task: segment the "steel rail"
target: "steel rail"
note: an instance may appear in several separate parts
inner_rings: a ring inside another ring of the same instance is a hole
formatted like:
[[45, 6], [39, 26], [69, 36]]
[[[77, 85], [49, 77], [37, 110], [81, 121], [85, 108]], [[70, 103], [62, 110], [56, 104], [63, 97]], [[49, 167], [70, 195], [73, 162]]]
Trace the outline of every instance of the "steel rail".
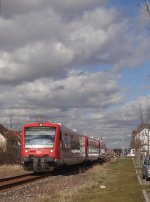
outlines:
[[39, 175], [31, 174], [26, 174], [28, 175], [16, 176], [12, 177], [3, 179], [1, 179], [0, 184], [0, 191], [4, 191], [5, 189], [9, 189], [13, 187], [14, 187], [28, 183], [44, 178], [50, 175], [48, 174]]

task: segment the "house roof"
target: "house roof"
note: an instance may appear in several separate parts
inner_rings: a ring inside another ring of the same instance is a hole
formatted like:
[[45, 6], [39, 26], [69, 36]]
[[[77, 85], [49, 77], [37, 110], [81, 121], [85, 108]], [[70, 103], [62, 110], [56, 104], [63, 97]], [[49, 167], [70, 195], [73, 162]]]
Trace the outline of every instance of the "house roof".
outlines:
[[144, 129], [145, 128], [150, 129], [150, 124], [144, 123], [140, 125], [139, 125], [137, 129], [137, 131], [140, 131]]
[[150, 130], [150, 124], [144, 123], [141, 124], [137, 127], [138, 128], [132, 131], [132, 136], [133, 138], [145, 128], [149, 130]]
[[4, 138], [9, 139], [14, 139], [19, 142], [21, 142], [21, 132], [19, 131], [13, 131], [9, 130], [6, 128], [1, 124], [0, 125], [0, 133]]

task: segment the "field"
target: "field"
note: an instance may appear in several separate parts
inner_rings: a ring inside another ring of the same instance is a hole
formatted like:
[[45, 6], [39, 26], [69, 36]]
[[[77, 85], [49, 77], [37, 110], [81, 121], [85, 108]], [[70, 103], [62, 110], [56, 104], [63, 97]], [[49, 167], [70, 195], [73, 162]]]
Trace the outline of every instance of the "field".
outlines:
[[0, 178], [3, 178], [12, 176], [24, 174], [29, 173], [25, 171], [24, 171], [22, 167], [19, 165], [1, 165], [0, 168]]
[[108, 163], [103, 166], [95, 166], [91, 169], [86, 172], [87, 178], [84, 183], [80, 186], [72, 188], [60, 193], [53, 196], [53, 199], [48, 199], [41, 200], [46, 202], [51, 201], [55, 202], [59, 201], [64, 202], [85, 202], [89, 201], [98, 202], [143, 202], [145, 201], [142, 193], [142, 189], [140, 186], [136, 176], [132, 161], [129, 159], [119, 159], [119, 160]]
[[[114, 159], [102, 165], [96, 165], [81, 174], [72, 175], [68, 176], [59, 176], [49, 177], [49, 179], [28, 185], [26, 188], [22, 188], [20, 191], [14, 191], [14, 194], [11, 193], [11, 199], [22, 202], [26, 201], [35, 202], [128, 202], [145, 202], [142, 192], [143, 187], [139, 184], [134, 168], [132, 160], [128, 159]], [[20, 167], [13, 167], [13, 171], [10, 172], [9, 167], [0, 167], [0, 173], [3, 174], [3, 178], [7, 173], [13, 173], [15, 176], [15, 169], [19, 175], [23, 170], [19, 171]], [[5, 197], [6, 201], [9, 199]]]

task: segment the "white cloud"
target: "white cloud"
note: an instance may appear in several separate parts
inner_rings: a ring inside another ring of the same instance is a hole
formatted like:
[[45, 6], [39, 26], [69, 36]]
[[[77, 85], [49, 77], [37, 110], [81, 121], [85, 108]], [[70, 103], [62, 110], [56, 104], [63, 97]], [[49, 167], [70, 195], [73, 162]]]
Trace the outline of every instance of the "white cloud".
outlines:
[[[8, 20], [1, 18], [0, 25], [3, 31], [0, 35], [1, 49], [1, 53], [7, 55], [7, 58], [1, 57], [1, 64], [5, 64], [2, 69], [6, 68], [7, 75], [3, 77], [1, 81], [7, 82], [9, 77], [11, 81], [18, 80], [18, 82], [27, 80], [31, 80], [42, 77], [52, 77], [61, 78], [66, 76], [67, 72], [75, 68], [81, 68], [83, 65], [101, 63], [111, 64], [116, 66], [126, 62], [122, 62], [130, 55], [131, 39], [126, 38], [130, 35], [124, 33], [127, 29], [127, 24], [125, 20], [118, 20], [119, 13], [113, 9], [109, 9], [109, 13], [106, 8], [96, 8], [95, 10], [87, 11], [85, 10], [81, 16], [77, 18], [74, 18], [70, 21], [65, 21], [49, 7], [44, 13], [35, 12], [16, 17]], [[124, 41], [129, 39], [129, 42]], [[125, 45], [120, 46], [121, 43]], [[18, 78], [18, 72], [20, 73]]]
[[[117, 72], [127, 67], [134, 68], [138, 66], [145, 58], [149, 58], [149, 36], [143, 36], [143, 33], [139, 33], [139, 27], [135, 24], [138, 23], [137, 19], [131, 23], [131, 19], [123, 17], [118, 9], [107, 7], [106, 0], [78, 0], [74, 1], [70, 0], [10, 0], [2, 1], [0, 23], [0, 88], [1, 92], [0, 99], [0, 104], [1, 114], [8, 115], [10, 111], [19, 117], [26, 120], [40, 116], [47, 116], [62, 122], [71, 127], [79, 129], [89, 133], [93, 136], [103, 136], [110, 139], [119, 136], [125, 136], [137, 121], [137, 110], [138, 100], [128, 104], [119, 109], [118, 105], [123, 104], [125, 99], [124, 94], [124, 90], [119, 85], [120, 73]], [[108, 64], [110, 71], [104, 71]], [[120, 129], [128, 127], [128, 131]], [[93, 68], [97, 66], [97, 71]]]
[[37, 105], [37, 107], [43, 106], [47, 107], [57, 107], [62, 109], [68, 107], [76, 108], [80, 108], [99, 107], [104, 108], [107, 106], [120, 103], [124, 99], [120, 89], [117, 87], [116, 76], [112, 74], [100, 73], [96, 73], [94, 74], [90, 74], [76, 75], [68, 76], [67, 78], [59, 80], [47, 79], [35, 80], [34, 82], [24, 83], [16, 88], [16, 94], [22, 95], [22, 100], [26, 101], [30, 105]]

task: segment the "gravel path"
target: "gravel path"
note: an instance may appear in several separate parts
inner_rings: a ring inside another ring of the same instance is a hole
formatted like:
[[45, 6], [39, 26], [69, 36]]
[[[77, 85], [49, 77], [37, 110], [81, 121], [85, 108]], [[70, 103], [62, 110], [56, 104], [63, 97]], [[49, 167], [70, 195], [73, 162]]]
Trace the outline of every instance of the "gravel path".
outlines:
[[[36, 201], [43, 198], [47, 196], [49, 198], [51, 197], [58, 192], [59, 193], [62, 191], [68, 190], [68, 191], [73, 187], [78, 186], [84, 183], [88, 176], [88, 174], [75, 174], [77, 175], [62, 176], [64, 175], [53, 176], [34, 182], [30, 183], [20, 187], [20, 186], [14, 190], [12, 190], [5, 192], [0, 192], [0, 201], [12, 202], [13, 201], [23, 202]], [[10, 173], [6, 173], [8, 174], [2, 177], [1, 175], [1, 178], [3, 178], [7, 176], [11, 176], [11, 174]]]

